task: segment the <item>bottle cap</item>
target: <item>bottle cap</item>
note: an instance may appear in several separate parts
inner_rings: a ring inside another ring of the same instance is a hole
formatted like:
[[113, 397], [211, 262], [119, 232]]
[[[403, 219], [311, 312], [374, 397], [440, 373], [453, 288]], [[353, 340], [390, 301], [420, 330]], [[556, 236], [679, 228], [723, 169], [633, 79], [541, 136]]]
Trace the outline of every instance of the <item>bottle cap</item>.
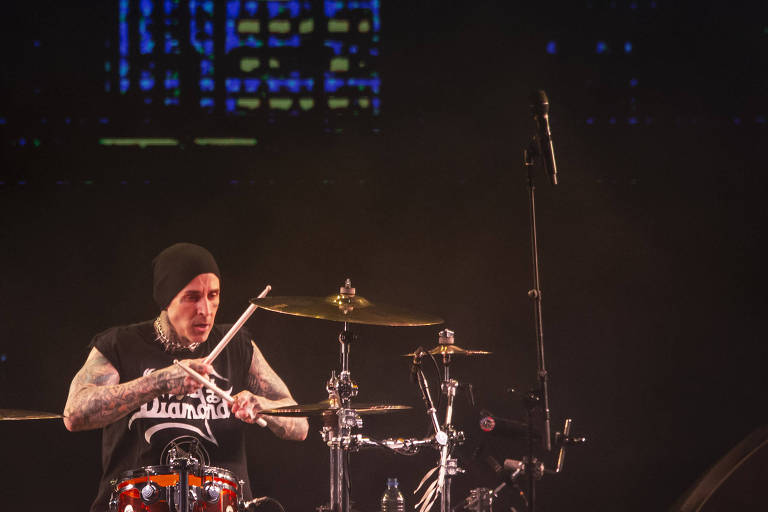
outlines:
[[389, 477], [391, 478], [387, 478], [387, 486], [390, 487], [398, 487], [399, 483], [397, 478], [393, 478]]

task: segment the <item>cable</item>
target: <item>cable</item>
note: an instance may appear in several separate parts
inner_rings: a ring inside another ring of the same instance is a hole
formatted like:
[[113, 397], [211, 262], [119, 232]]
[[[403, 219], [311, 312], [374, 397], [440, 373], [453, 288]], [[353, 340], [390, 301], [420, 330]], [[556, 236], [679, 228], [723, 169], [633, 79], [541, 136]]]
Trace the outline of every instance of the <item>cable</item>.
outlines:
[[281, 512], [285, 512], [285, 510], [281, 503], [277, 500], [271, 497], [267, 496], [263, 496], [244, 503], [244, 509], [249, 510], [252, 506], [254, 510], [266, 502], [271, 502], [275, 504], [279, 508]]

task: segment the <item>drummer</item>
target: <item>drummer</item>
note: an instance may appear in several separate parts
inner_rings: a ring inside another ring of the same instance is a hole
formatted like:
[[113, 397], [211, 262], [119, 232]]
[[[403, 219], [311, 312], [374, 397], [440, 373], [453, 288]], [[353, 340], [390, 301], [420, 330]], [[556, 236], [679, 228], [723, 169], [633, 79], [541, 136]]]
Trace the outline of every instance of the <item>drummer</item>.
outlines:
[[[87, 360], [72, 381], [64, 413], [65, 427], [71, 431], [102, 428], [102, 476], [98, 496], [92, 505], [91, 512], [107, 511], [112, 482], [125, 471], [164, 463], [168, 446], [182, 439], [196, 438], [211, 460], [200, 462], [227, 469], [246, 482], [243, 498], [250, 499], [244, 441], [246, 423], [264, 422], [278, 438], [290, 440], [305, 440], [308, 429], [307, 419], [258, 415], [260, 410], [296, 404], [287, 386], [269, 365], [256, 344], [241, 329], [210, 365], [203, 362], [230, 327], [214, 323], [220, 300], [220, 271], [211, 253], [201, 246], [180, 242], [162, 251], [152, 262], [154, 278], [153, 295], [161, 313], [153, 320], [109, 329], [94, 337]], [[178, 359], [204, 376], [211, 376], [217, 386], [233, 395], [234, 401], [230, 406], [216, 394], [188, 376], [172, 362]]]

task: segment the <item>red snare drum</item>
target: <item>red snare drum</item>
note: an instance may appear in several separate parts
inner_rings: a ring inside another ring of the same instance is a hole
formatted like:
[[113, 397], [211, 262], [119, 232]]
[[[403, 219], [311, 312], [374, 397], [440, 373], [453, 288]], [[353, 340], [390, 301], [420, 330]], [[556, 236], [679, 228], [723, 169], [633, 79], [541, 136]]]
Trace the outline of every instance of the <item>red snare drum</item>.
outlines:
[[[174, 465], [173, 466], [148, 466], [123, 473], [115, 485], [110, 502], [110, 511], [115, 512], [177, 512], [181, 492], [180, 469]], [[187, 470], [189, 512], [237, 512], [241, 510], [242, 502], [242, 490], [235, 476], [225, 469], [207, 466], [191, 465]]]

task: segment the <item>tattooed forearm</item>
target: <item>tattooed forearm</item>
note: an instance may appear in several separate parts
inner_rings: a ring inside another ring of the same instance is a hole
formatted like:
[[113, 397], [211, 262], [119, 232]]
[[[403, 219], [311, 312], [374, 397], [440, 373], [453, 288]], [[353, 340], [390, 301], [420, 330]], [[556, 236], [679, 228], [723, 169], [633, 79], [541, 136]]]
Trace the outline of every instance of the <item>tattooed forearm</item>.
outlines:
[[274, 400], [278, 400], [291, 397], [288, 387], [285, 384], [269, 365], [258, 350], [254, 344], [254, 353], [249, 376], [249, 390], [255, 394]]
[[276, 418], [273, 424], [268, 419], [268, 425], [275, 435], [282, 439], [288, 440], [299, 441], [305, 440], [308, 432], [308, 422], [306, 418]]
[[171, 374], [165, 370], [161, 370], [144, 377], [121, 384], [118, 372], [100, 352], [94, 348], [83, 367], [73, 379], [64, 413], [64, 423], [69, 431], [93, 429], [105, 426], [119, 419], [160, 394], [168, 393], [179, 388], [184, 380], [184, 376]]
[[68, 429], [72, 431], [99, 428], [107, 425], [121, 418], [144, 403], [157, 396], [157, 392], [149, 388], [146, 384], [137, 380], [122, 384], [85, 388], [81, 389], [76, 395], [69, 400], [64, 412], [64, 422]]
[[[253, 349], [253, 354], [249, 376], [249, 390], [255, 395], [262, 396], [274, 402], [273, 408], [285, 406], [296, 405], [296, 401], [292, 397], [287, 386], [267, 362], [256, 345], [252, 341]], [[308, 422], [306, 418], [298, 418], [265, 416], [268, 426], [279, 438], [290, 440], [305, 440], [308, 430]]]
[[[282, 439], [288, 440], [301, 441], [306, 438], [308, 431], [308, 422], [306, 418], [299, 418], [270, 416], [264, 415], [267, 425], [274, 434]], [[274, 403], [273, 407], [281, 407], [285, 406], [296, 405], [296, 402], [292, 399], [287, 399], [279, 400]]]

